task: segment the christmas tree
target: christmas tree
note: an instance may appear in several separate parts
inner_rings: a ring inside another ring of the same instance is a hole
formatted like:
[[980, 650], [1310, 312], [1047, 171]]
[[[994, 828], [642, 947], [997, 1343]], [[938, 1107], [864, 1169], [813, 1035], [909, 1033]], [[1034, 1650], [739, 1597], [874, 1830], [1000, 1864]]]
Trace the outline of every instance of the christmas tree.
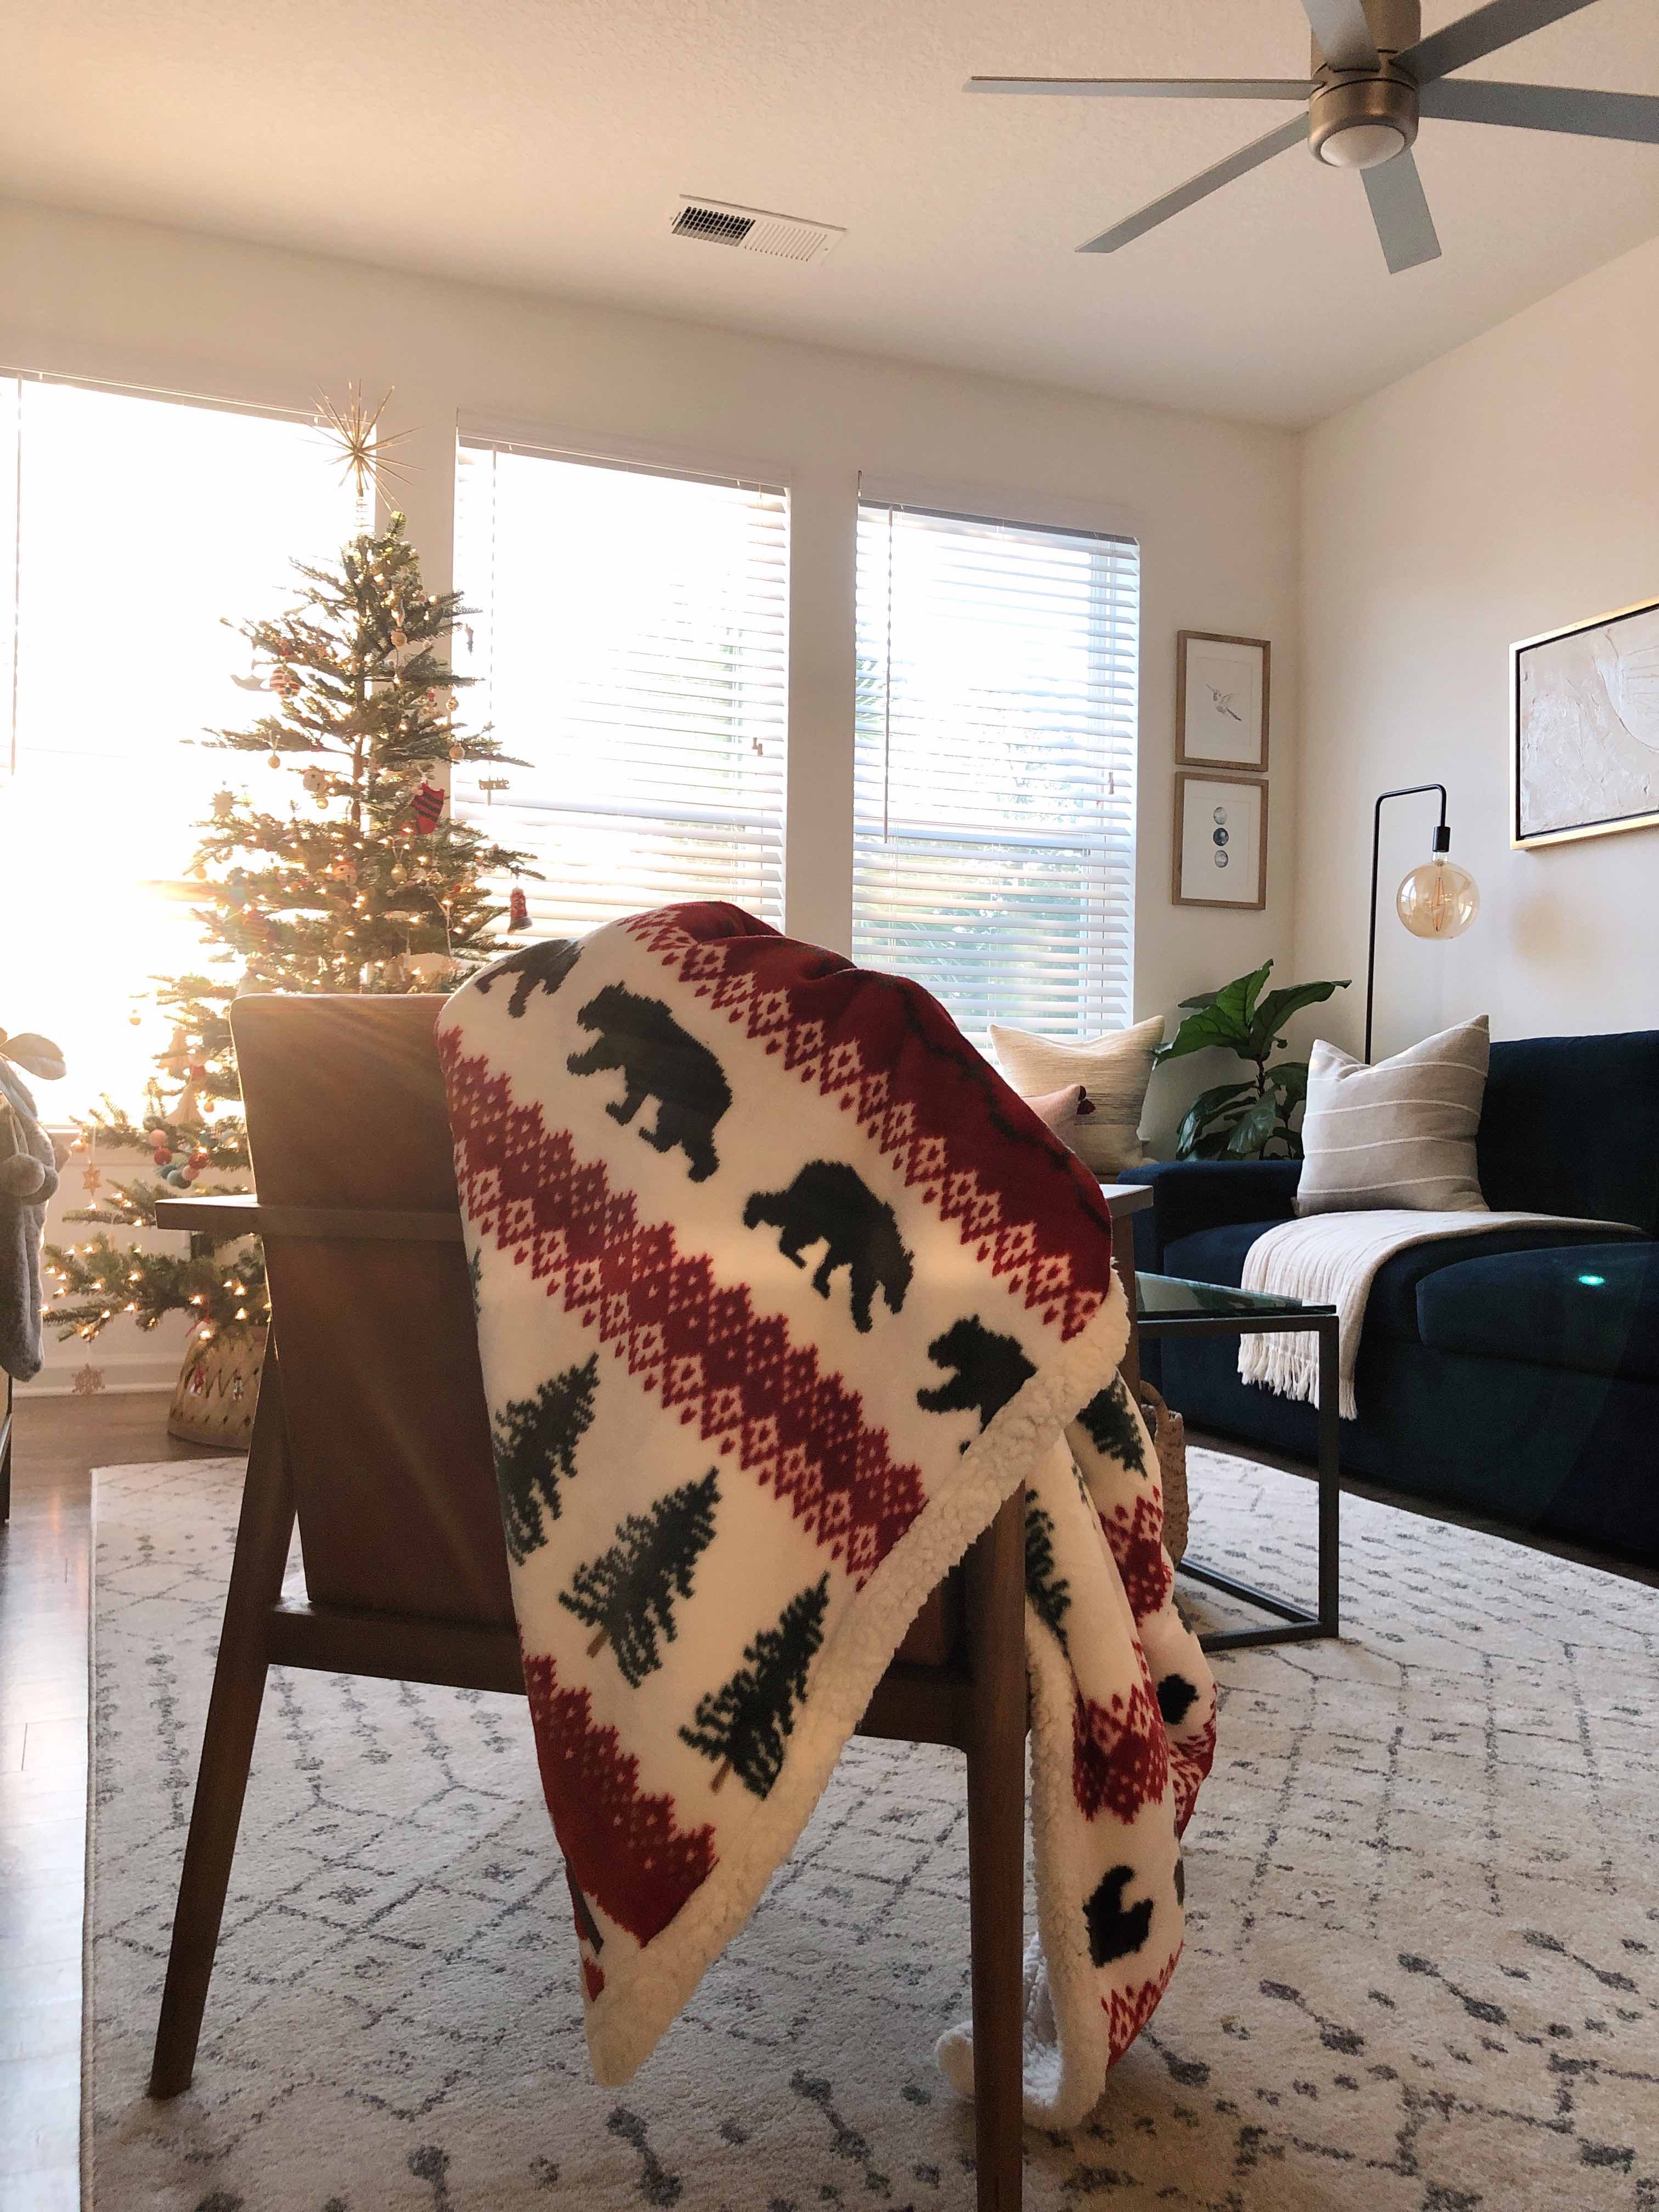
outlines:
[[[471, 679], [453, 675], [442, 648], [464, 614], [458, 593], [427, 593], [399, 514], [382, 531], [354, 538], [330, 570], [297, 564], [298, 601], [281, 616], [236, 625], [255, 656], [248, 687], [273, 694], [273, 707], [248, 729], [210, 732], [203, 742], [220, 750], [265, 757], [269, 771], [297, 770], [305, 805], [284, 781], [267, 801], [227, 783], [203, 823], [191, 877], [200, 888], [195, 915], [216, 969], [159, 981], [155, 1000], [173, 1027], [139, 1114], [106, 1101], [81, 1127], [80, 1142], [150, 1154], [156, 1179], [116, 1182], [97, 1206], [68, 1218], [130, 1229], [155, 1226], [155, 1204], [211, 1171], [216, 1189], [239, 1189], [249, 1161], [228, 1019], [230, 1002], [248, 992], [397, 992], [447, 988], [502, 951], [495, 925], [523, 915], [521, 893], [508, 909], [489, 882], [526, 872], [526, 859], [454, 820], [447, 806], [447, 763], [505, 758], [489, 735], [466, 735], [453, 720], [453, 694]], [[60, 1334], [93, 1338], [120, 1312], [148, 1329], [176, 1310], [195, 1316], [200, 1340], [235, 1323], [261, 1323], [268, 1312], [262, 1261], [248, 1243], [234, 1251], [196, 1236], [190, 1258], [125, 1247], [103, 1236], [47, 1253]]]
[[757, 1796], [765, 1797], [781, 1773], [797, 1705], [805, 1696], [808, 1668], [823, 1641], [823, 1622], [829, 1601], [828, 1575], [789, 1601], [775, 1628], [761, 1632], [744, 1650], [744, 1665], [718, 1692], [701, 1698], [694, 1716], [696, 1727], [680, 1730], [683, 1741], [720, 1764], [711, 1787], [718, 1790], [732, 1771]]
[[1079, 1418], [1092, 1443], [1103, 1455], [1119, 1460], [1131, 1473], [1146, 1474], [1143, 1428], [1123, 1379], [1120, 1374], [1082, 1409]]
[[598, 1632], [586, 1649], [592, 1658], [609, 1642], [623, 1679], [635, 1687], [662, 1662], [658, 1638], [676, 1640], [673, 1600], [690, 1597], [694, 1562], [714, 1535], [714, 1509], [719, 1499], [715, 1469], [700, 1481], [678, 1488], [656, 1503], [647, 1515], [629, 1515], [617, 1528], [616, 1543], [597, 1559], [580, 1566], [560, 1603]]
[[556, 1470], [568, 1479], [574, 1475], [574, 1447], [592, 1423], [598, 1376], [598, 1353], [586, 1362], [557, 1373], [542, 1384], [533, 1399], [509, 1401], [492, 1424], [492, 1443], [504, 1531], [510, 1557], [518, 1565], [547, 1540], [544, 1516], [556, 1521], [562, 1511]]
[[1071, 1604], [1068, 1582], [1056, 1575], [1053, 1546], [1054, 1523], [1051, 1515], [1028, 1499], [1025, 1526], [1025, 1567], [1027, 1595], [1035, 1610], [1065, 1648], [1067, 1644], [1062, 1620]]

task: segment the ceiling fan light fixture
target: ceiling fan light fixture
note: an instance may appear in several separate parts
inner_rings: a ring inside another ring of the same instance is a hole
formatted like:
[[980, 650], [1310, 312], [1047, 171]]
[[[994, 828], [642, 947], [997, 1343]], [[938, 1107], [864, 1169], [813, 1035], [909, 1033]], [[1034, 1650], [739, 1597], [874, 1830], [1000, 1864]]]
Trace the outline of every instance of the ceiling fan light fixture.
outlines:
[[1408, 143], [1404, 132], [1390, 122], [1358, 122], [1337, 130], [1323, 139], [1316, 149], [1320, 161], [1330, 166], [1358, 171], [1376, 167], [1404, 151]]

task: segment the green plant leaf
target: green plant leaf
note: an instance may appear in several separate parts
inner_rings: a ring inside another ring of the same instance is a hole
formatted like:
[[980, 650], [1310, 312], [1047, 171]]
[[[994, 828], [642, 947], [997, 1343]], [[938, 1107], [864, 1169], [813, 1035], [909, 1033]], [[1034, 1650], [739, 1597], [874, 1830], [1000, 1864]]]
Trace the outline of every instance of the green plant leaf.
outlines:
[[1249, 1048], [1257, 999], [1273, 964], [1271, 958], [1259, 969], [1227, 984], [1182, 1022], [1174, 1039], [1159, 1048], [1155, 1058], [1156, 1063], [1214, 1047], [1232, 1050], [1249, 1059], [1256, 1056]]
[[1306, 1006], [1328, 1000], [1338, 988], [1349, 988], [1346, 979], [1340, 981], [1326, 981], [1282, 988], [1268, 993], [1255, 1010], [1250, 1021], [1250, 1057], [1264, 1058], [1275, 1044], [1281, 1045], [1286, 1041], [1278, 1032], [1296, 1012]]
[[1232, 1120], [1226, 1111], [1231, 1106], [1234, 1115], [1243, 1110], [1244, 1102], [1255, 1097], [1254, 1085], [1247, 1081], [1214, 1087], [1200, 1095], [1183, 1117], [1176, 1135], [1176, 1158], [1193, 1157], [1200, 1136], [1218, 1116], [1224, 1116], [1225, 1123], [1221, 1132], [1224, 1139]]
[[1310, 1070], [1308, 1062], [1286, 1060], [1275, 1063], [1268, 1071], [1268, 1080], [1279, 1099], [1281, 1115], [1287, 1123], [1295, 1108], [1305, 1103]]
[[1273, 1137], [1279, 1118], [1278, 1103], [1271, 1090], [1255, 1099], [1239, 1119], [1228, 1140], [1226, 1150], [1230, 1157], [1243, 1158], [1258, 1157]]

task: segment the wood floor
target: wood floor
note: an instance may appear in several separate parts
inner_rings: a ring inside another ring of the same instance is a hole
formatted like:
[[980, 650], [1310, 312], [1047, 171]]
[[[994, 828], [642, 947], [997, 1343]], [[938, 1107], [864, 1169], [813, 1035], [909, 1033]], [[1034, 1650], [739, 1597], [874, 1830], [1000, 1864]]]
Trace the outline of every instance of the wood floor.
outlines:
[[166, 1437], [167, 1396], [157, 1394], [19, 1401], [15, 1415], [11, 1522], [0, 1530], [0, 2204], [6, 2212], [70, 2212], [80, 2204], [79, 2149], [87, 1742], [90, 1471], [94, 1466], [208, 1455]]

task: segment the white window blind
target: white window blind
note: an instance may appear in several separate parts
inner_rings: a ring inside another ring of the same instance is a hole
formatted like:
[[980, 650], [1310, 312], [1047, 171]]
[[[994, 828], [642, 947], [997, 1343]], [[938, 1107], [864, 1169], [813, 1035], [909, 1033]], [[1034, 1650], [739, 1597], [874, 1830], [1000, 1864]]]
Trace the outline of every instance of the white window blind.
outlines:
[[[779, 489], [580, 460], [496, 442], [462, 441], [458, 485], [456, 582], [474, 612], [456, 666], [482, 680], [463, 695], [462, 713], [475, 727], [489, 722], [505, 749], [528, 766], [458, 769], [455, 803], [465, 818], [483, 819], [502, 842], [531, 852], [544, 880], [524, 882], [532, 923], [543, 933], [575, 933], [674, 899], [729, 899], [771, 923], [781, 923], [787, 714], [787, 498]], [[506, 791], [483, 792], [480, 777], [506, 776]]]
[[1133, 540], [862, 501], [858, 523], [854, 957], [862, 963], [914, 976], [945, 1003], [967, 1033], [981, 1041], [994, 1018], [1059, 1038], [1090, 1036], [1131, 1019], [1139, 565]]
[[216, 752], [189, 743], [213, 727], [246, 727], [274, 702], [232, 682], [250, 673], [250, 648], [225, 623], [276, 612], [293, 599], [291, 559], [328, 562], [356, 526], [354, 498], [323, 438], [301, 420], [11, 374], [0, 375], [0, 927], [8, 951], [1, 1024], [40, 1030], [64, 1045], [69, 1077], [40, 1096], [52, 1116], [77, 1113], [106, 1091], [135, 1110], [167, 1030], [152, 1006], [132, 1025], [133, 1000], [155, 975], [209, 972], [184, 877], [213, 792], [225, 784], [285, 809], [292, 780], [271, 775], [259, 757]]

